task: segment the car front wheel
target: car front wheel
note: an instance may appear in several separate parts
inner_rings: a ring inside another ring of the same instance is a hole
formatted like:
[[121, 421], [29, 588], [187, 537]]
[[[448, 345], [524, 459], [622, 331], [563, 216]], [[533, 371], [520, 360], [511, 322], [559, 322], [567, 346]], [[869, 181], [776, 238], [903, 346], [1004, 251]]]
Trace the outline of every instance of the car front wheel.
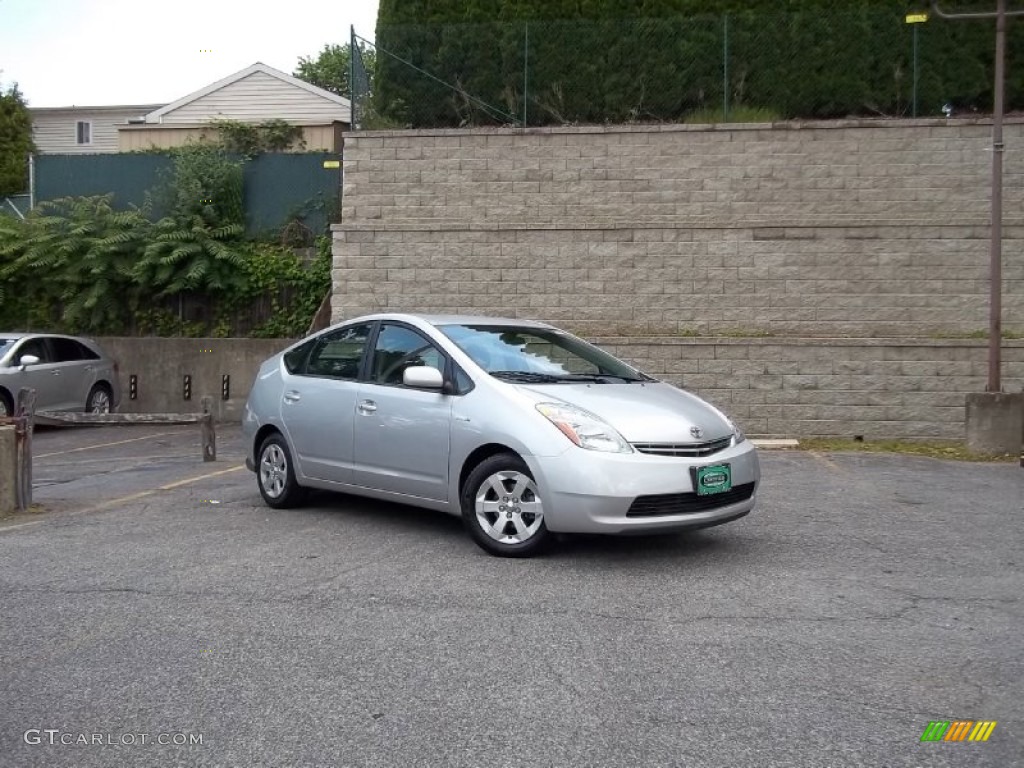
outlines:
[[305, 490], [297, 483], [289, 449], [283, 437], [279, 434], [272, 434], [264, 440], [259, 450], [256, 471], [259, 490], [267, 505], [276, 509], [295, 507], [303, 501]]
[[470, 474], [462, 491], [462, 510], [464, 522], [475, 542], [490, 554], [505, 557], [527, 557], [537, 553], [547, 544], [550, 536], [545, 524], [542, 497], [529, 469], [521, 458], [513, 454], [505, 453], [490, 457], [479, 464]]

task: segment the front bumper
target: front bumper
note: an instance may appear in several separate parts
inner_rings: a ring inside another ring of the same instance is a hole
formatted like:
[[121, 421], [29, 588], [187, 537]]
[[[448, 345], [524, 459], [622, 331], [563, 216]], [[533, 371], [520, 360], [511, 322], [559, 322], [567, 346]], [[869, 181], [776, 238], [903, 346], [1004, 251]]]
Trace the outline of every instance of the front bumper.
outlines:
[[[568, 533], [645, 534], [706, 527], [722, 524], [746, 515], [756, 506], [760, 467], [756, 449], [748, 440], [707, 458], [677, 458], [638, 453], [612, 454], [573, 448], [559, 457], [526, 458], [542, 493], [546, 525], [550, 531]], [[731, 466], [733, 488], [744, 490], [735, 494], [696, 497], [689, 468], [723, 464]], [[634, 504], [639, 497], [661, 497], [662, 504]], [[685, 511], [672, 513], [672, 504]]]

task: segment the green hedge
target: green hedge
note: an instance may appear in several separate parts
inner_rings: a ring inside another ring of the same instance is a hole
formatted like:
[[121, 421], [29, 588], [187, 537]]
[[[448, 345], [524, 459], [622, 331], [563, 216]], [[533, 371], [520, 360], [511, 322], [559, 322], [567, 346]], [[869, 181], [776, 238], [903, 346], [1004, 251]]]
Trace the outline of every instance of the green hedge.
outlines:
[[[735, 106], [760, 109], [779, 118], [831, 118], [858, 115], [908, 116], [912, 112], [914, 28], [918, 38], [918, 115], [939, 115], [947, 102], [959, 111], [989, 111], [992, 105], [993, 21], [949, 21], [934, 16], [923, 25], [907, 25], [904, 14], [930, 5], [897, 1], [832, 3], [825, 0], [786, 2], [762, 0], [703, 2], [684, 0], [595, 2], [584, 0], [507, 0], [499, 2], [448, 0], [381, 0], [377, 33], [378, 55], [373, 99], [385, 118], [412, 127], [518, 123], [547, 124], [685, 120], [696, 112]], [[1024, 109], [1024, 66], [1009, 64], [1007, 84], [1007, 109]], [[1010, 22], [1007, 49], [1011, 58], [1024, 54], [1024, 22]], [[468, 98], [396, 58], [403, 59], [473, 98]], [[959, 12], [979, 4], [963, 1], [952, 6]]]

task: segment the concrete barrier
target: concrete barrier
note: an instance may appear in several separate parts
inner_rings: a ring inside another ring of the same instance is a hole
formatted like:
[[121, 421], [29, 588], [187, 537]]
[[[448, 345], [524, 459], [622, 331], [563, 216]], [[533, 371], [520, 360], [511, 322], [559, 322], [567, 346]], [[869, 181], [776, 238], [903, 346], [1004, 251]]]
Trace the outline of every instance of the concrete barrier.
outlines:
[[240, 422], [251, 386], [261, 363], [293, 342], [287, 339], [100, 337], [96, 340], [108, 355], [118, 362], [122, 396], [117, 412], [142, 414], [183, 413], [195, 411], [204, 396], [211, 396], [213, 417], [220, 422]]

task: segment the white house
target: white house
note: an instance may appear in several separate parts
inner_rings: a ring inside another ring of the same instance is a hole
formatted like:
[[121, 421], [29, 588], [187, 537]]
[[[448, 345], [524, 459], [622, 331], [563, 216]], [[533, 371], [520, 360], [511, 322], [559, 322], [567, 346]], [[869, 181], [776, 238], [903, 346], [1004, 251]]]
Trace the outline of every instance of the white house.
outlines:
[[184, 143], [190, 138], [209, 132], [209, 124], [215, 120], [231, 120], [250, 123], [279, 119], [302, 128], [307, 150], [341, 151], [341, 133], [351, 122], [351, 109], [349, 100], [261, 63], [257, 63], [206, 87], [146, 114], [143, 122], [120, 126], [120, 151], [176, 146]]
[[178, 146], [211, 132], [210, 121], [227, 120], [255, 123], [278, 119], [301, 128], [306, 149], [341, 152], [342, 132], [352, 120], [349, 100], [261, 63], [255, 64], [167, 105], [161, 105], [37, 108], [31, 109], [34, 139], [40, 153], [111, 153]]
[[132, 120], [143, 120], [145, 115], [162, 106], [158, 104], [143, 105], [97, 106], [77, 106], [50, 108], [29, 108], [32, 117], [34, 141], [40, 153], [73, 153], [82, 154], [119, 152], [119, 128]]

